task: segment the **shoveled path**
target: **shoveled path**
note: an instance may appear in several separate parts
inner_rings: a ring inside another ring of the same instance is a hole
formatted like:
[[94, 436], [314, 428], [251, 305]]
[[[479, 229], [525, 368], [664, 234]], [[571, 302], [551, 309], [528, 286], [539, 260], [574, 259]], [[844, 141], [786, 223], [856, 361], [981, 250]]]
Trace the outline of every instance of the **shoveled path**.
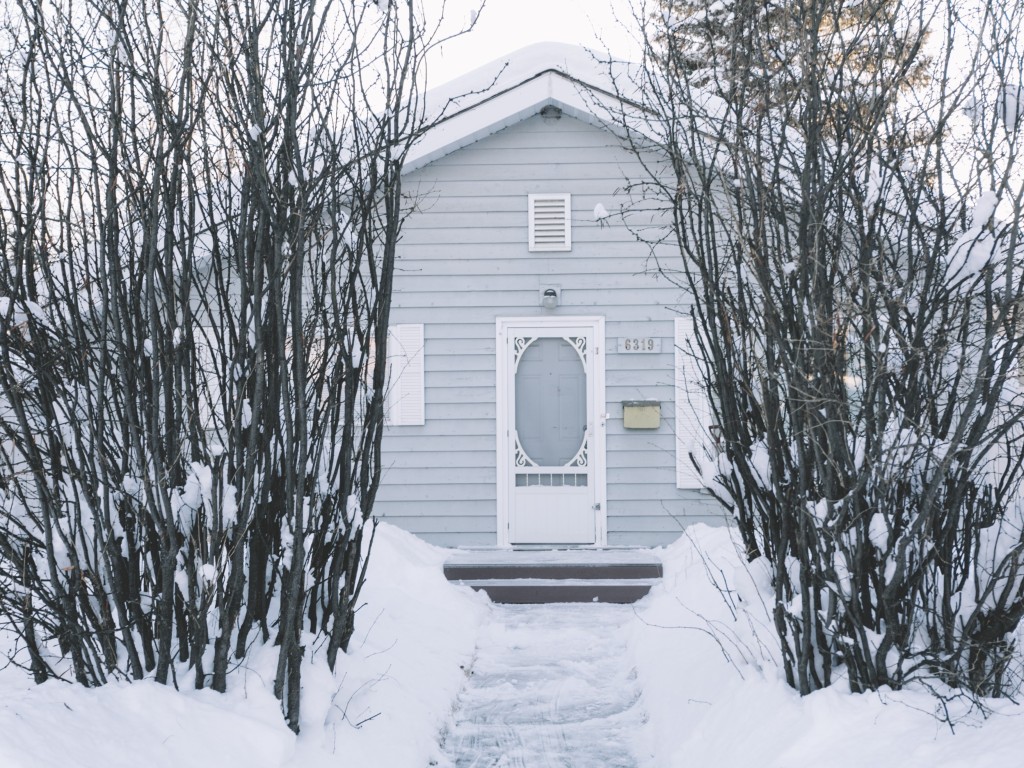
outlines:
[[563, 768], [646, 768], [650, 761], [645, 739], [645, 715], [640, 698], [640, 690], [627, 644], [629, 623], [635, 618], [632, 605], [570, 603], [541, 605], [493, 605], [489, 624], [482, 629], [473, 666], [455, 711], [455, 724], [444, 743], [444, 753], [456, 768]]

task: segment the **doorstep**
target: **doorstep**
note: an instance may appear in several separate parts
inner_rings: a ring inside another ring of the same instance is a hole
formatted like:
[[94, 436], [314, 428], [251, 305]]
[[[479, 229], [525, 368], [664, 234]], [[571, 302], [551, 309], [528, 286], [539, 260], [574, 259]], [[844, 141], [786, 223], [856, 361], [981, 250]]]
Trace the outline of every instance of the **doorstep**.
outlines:
[[583, 602], [632, 603], [646, 595], [663, 574], [661, 560], [645, 550], [625, 549], [573, 549], [569, 550], [470, 550], [457, 552], [445, 562], [444, 572], [449, 581], [464, 584], [486, 593], [494, 602], [526, 604]]

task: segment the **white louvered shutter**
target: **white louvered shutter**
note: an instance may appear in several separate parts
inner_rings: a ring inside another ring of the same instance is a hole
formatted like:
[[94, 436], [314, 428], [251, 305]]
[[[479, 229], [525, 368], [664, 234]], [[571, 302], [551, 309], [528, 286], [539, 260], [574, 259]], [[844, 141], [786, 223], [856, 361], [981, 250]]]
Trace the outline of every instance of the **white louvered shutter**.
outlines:
[[529, 251], [571, 251], [571, 196], [567, 194], [532, 194], [528, 196], [529, 240]]
[[388, 367], [387, 412], [387, 423], [392, 426], [410, 426], [423, 425], [425, 421], [424, 392], [424, 337], [422, 324], [400, 324], [389, 327], [388, 351], [387, 358]]
[[704, 487], [700, 474], [694, 466], [690, 456], [691, 452], [701, 463], [705, 460], [704, 443], [710, 421], [710, 408], [697, 362], [694, 355], [697, 351], [694, 335], [693, 319], [689, 317], [677, 317], [675, 321], [675, 418], [676, 444], [676, 484], [678, 489], [692, 489]]

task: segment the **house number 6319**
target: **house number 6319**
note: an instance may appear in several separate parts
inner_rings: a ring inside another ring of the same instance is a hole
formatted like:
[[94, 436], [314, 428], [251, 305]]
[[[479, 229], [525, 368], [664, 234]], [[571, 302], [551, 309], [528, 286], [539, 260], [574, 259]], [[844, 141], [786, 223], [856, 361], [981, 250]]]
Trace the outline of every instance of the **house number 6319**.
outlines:
[[620, 338], [618, 344], [618, 351], [626, 353], [656, 353], [661, 351], [661, 339], [652, 337], [629, 337], [627, 338]]

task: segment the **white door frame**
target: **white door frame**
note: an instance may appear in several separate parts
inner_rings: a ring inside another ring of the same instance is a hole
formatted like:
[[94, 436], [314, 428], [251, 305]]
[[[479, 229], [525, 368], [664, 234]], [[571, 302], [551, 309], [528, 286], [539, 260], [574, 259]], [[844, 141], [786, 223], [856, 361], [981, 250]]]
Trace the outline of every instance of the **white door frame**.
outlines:
[[605, 385], [605, 347], [604, 316], [533, 316], [496, 318], [496, 389], [497, 451], [496, 455], [497, 495], [497, 544], [501, 547], [510, 547], [510, 473], [511, 461], [509, 453], [509, 405], [510, 357], [507, 350], [507, 336], [509, 328], [524, 326], [539, 328], [576, 327], [591, 330], [595, 341], [592, 370], [596, 413], [588, 413], [588, 425], [592, 425], [593, 449], [591, 457], [595, 487], [595, 543], [590, 546], [602, 547], [607, 545], [606, 440], [607, 407]]

